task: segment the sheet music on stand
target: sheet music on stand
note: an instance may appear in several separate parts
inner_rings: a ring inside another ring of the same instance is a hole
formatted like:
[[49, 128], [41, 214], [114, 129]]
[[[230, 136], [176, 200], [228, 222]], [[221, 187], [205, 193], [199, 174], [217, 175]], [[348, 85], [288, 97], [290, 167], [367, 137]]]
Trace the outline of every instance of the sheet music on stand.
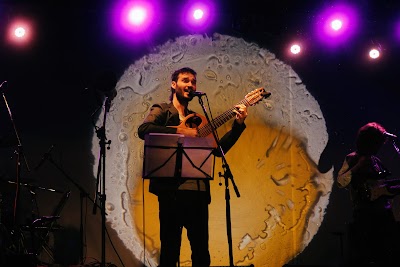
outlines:
[[214, 169], [215, 161], [212, 152], [215, 147], [212, 138], [202, 137], [186, 137], [180, 134], [149, 133], [145, 137], [143, 171], [143, 178], [172, 178], [195, 179], [208, 179], [213, 180], [214, 176]]

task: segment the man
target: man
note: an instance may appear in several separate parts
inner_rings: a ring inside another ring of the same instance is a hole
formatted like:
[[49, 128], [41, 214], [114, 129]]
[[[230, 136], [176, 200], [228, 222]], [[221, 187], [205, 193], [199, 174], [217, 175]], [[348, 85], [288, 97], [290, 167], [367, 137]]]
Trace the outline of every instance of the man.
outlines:
[[[160, 267], [176, 266], [179, 261], [182, 227], [186, 228], [192, 252], [192, 266], [210, 266], [210, 257], [208, 243], [208, 206], [211, 200], [210, 194], [209, 181], [205, 179], [199, 180], [191, 179], [173, 178], [171, 179], [151, 179], [149, 188], [150, 192], [158, 196], [159, 210], [161, 250], [160, 255]], [[194, 112], [189, 109], [188, 105], [191, 100], [196, 89], [196, 73], [193, 69], [185, 67], [177, 70], [172, 74], [170, 103], [154, 104], [144, 121], [138, 128], [139, 138], [144, 139], [147, 133], [159, 133], [182, 134], [188, 137], [195, 137], [199, 134], [196, 128], [186, 127], [180, 124], [186, 117]], [[245, 105], [241, 104], [236, 106], [236, 116], [231, 129], [221, 138], [220, 143], [223, 152], [226, 153], [236, 142], [246, 127], [244, 122], [247, 116], [247, 109]], [[220, 150], [215, 148], [214, 155], [221, 156]]]
[[400, 226], [395, 220], [392, 211], [392, 199], [398, 192], [398, 188], [390, 186], [387, 177], [391, 174], [384, 166], [377, 155], [387, 138], [387, 134], [385, 128], [380, 124], [375, 122], [371, 122], [359, 128], [356, 141], [356, 150], [346, 155], [343, 165], [338, 174], [337, 181], [337, 185], [341, 188], [349, 188], [351, 199], [353, 203], [353, 220], [350, 230], [351, 253], [350, 258], [350, 262], [351, 266], [376, 264], [378, 266], [397, 266], [400, 249], [399, 243], [400, 237]]

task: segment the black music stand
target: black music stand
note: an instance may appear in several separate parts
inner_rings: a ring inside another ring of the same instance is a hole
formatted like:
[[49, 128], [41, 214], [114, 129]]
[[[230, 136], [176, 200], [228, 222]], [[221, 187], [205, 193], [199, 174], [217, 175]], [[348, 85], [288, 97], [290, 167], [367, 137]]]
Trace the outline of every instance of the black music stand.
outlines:
[[180, 134], [173, 134], [151, 133], [145, 136], [143, 178], [172, 178], [195, 179], [213, 179], [215, 161], [212, 152], [215, 147], [212, 138], [202, 137], [186, 137]]

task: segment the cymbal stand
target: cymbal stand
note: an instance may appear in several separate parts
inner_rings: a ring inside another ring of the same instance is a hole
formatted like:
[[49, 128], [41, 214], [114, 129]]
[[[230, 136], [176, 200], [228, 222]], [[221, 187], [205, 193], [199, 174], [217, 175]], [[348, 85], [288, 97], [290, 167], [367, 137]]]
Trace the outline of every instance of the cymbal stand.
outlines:
[[[17, 252], [22, 252], [23, 246], [23, 240], [22, 233], [16, 228], [17, 220], [17, 213], [19, 201], [20, 192], [19, 187], [20, 186], [21, 170], [22, 166], [21, 165], [22, 159], [26, 167], [28, 172], [31, 172], [25, 156], [23, 152], [23, 147], [13, 118], [12, 113], [7, 100], [5, 94], [3, 90], [1, 90], [2, 95], [12, 124], [17, 141], [17, 149], [15, 152], [17, 156], [16, 159], [16, 187], [14, 203], [13, 212], [13, 225], [18, 234], [18, 238], [21, 243], [18, 241]], [[6, 81], [0, 84], [0, 90], [3, 85]]]
[[[45, 157], [53, 166], [63, 174], [65, 178], [66, 178], [78, 188], [80, 192], [80, 244], [80, 263], [84, 264], [83, 263], [84, 257], [83, 253], [84, 245], [83, 224], [83, 198], [85, 197], [89, 199], [90, 201], [94, 202], [94, 201], [85, 190], [82, 186], [77, 183], [73, 178], [69, 176], [65, 170], [56, 162], [54, 160], [51, 156], [51, 154], [46, 154]], [[69, 193], [68, 191], [68, 195], [69, 197]]]
[[237, 187], [235, 183], [223, 150], [219, 142], [219, 139], [216, 132], [216, 128], [208, 116], [202, 100], [201, 96], [199, 96], [199, 103], [203, 110], [205, 116], [208, 122], [211, 126], [213, 136], [221, 154], [222, 160], [222, 166], [224, 170], [224, 174], [219, 173], [219, 176], [225, 178], [225, 190], [226, 212], [226, 226], [228, 242], [229, 256], [229, 266], [234, 266], [233, 257], [232, 238], [231, 223], [230, 200], [229, 182], [228, 178], [230, 179], [234, 188], [237, 197], [241, 197]]

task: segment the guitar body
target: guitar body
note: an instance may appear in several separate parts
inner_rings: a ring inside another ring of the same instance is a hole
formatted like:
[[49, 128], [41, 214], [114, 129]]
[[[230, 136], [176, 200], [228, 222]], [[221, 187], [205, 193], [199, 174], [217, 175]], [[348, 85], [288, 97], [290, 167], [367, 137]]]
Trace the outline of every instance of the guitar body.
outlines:
[[[192, 113], [185, 117], [178, 126], [169, 126], [167, 127], [174, 128], [191, 128], [198, 129], [207, 125], [207, 119], [202, 115], [196, 113]], [[207, 136], [203, 136], [201, 137], [205, 137]]]
[[368, 187], [369, 199], [372, 201], [376, 200], [381, 197], [383, 196], [390, 197], [397, 195], [400, 193], [400, 179], [396, 178], [396, 179], [385, 180], [385, 179], [374, 181], [376, 182], [371, 182]]
[[[196, 113], [192, 113], [185, 117], [178, 126], [169, 126], [167, 127], [176, 128], [194, 128], [198, 130], [198, 132], [200, 128], [205, 126], [209, 123], [208, 122], [205, 116]], [[210, 134], [205, 136], [201, 136], [199, 137], [206, 138], [211, 138], [213, 139], [212, 143], [213, 147], [217, 147], [217, 144], [213, 138], [212, 134]]]
[[393, 196], [393, 194], [389, 192], [389, 191], [386, 186], [387, 185], [374, 185], [376, 186], [371, 186], [369, 189], [369, 197], [370, 201], [374, 201], [383, 196]]
[[208, 123], [206, 117], [197, 113], [192, 113], [185, 117], [183, 121], [180, 123], [181, 124], [175, 127], [179, 128], [199, 128], [204, 126]]

